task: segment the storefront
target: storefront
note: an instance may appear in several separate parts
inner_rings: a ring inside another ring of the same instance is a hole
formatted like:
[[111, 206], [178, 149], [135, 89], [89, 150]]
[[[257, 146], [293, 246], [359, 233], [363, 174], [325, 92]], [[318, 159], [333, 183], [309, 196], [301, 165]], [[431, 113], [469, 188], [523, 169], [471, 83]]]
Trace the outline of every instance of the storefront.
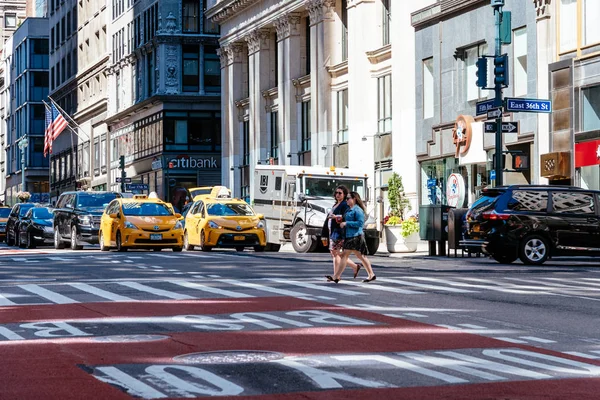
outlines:
[[592, 140], [592, 141], [577, 143], [575, 145], [575, 158], [576, 178], [578, 186], [587, 189], [600, 190], [600, 140]]

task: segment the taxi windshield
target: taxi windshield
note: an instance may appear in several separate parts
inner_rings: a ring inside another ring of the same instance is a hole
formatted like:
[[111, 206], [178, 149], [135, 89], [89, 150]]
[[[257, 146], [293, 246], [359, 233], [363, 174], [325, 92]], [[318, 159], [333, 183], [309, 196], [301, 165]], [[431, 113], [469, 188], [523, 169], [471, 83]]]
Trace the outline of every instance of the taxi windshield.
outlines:
[[122, 205], [124, 216], [169, 216], [173, 215], [170, 209], [165, 205], [161, 203], [145, 202], [127, 202]]
[[9, 208], [0, 208], [0, 218], [8, 218], [11, 211], [11, 209]]
[[250, 216], [255, 215], [251, 207], [244, 203], [214, 203], [207, 205], [207, 212], [209, 216]]

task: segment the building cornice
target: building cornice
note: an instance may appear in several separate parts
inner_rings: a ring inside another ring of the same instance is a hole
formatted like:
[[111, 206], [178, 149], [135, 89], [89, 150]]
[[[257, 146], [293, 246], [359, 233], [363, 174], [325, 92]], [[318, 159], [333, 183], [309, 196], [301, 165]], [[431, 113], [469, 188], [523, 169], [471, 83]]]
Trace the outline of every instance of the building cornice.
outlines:
[[367, 57], [372, 64], [377, 64], [384, 61], [391, 59], [392, 55], [392, 48], [391, 43], [387, 45], [375, 50], [366, 52]]
[[485, 3], [489, 3], [489, 0], [439, 0], [436, 3], [411, 13], [411, 25], [416, 29], [421, 28], [424, 26], [441, 21], [456, 13], [462, 12], [467, 9], [477, 7]]
[[327, 70], [332, 78], [335, 78], [343, 75], [348, 73], [348, 62], [347, 60], [332, 66], [327, 67]]
[[223, 0], [218, 2], [215, 6], [207, 10], [206, 15], [211, 21], [219, 24], [237, 14], [256, 3], [257, 3], [263, 0]]

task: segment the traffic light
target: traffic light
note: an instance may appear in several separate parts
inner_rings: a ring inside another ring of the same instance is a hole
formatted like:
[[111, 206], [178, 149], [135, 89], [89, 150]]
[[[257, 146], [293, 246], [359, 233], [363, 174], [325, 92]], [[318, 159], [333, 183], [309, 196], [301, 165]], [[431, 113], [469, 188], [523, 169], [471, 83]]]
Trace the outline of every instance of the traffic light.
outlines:
[[125, 168], [125, 156], [120, 156], [119, 161], [119, 169], [124, 170]]
[[[506, 167], [506, 156], [507, 155], [503, 154], [501, 156], [501, 169], [503, 169], [503, 171]], [[494, 169], [496, 165], [496, 156], [497, 155], [493, 154], [492, 165], [492, 169]]]
[[487, 85], [487, 58], [485, 57], [480, 57], [476, 62], [477, 72], [476, 70], [477, 76], [477, 78], [476, 85], [481, 88], [485, 88]]
[[506, 88], [509, 84], [508, 56], [507, 54], [506, 54], [499, 56], [494, 57], [494, 73], [495, 77], [494, 82], [496, 85], [500, 85]]

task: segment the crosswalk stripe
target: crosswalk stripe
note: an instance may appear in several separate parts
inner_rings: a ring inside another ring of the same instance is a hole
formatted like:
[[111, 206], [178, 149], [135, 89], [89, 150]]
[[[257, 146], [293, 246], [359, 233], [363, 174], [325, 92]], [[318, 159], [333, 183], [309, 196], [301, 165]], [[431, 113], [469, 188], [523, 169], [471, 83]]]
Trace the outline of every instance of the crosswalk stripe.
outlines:
[[344, 284], [348, 285], [359, 286], [366, 289], [373, 290], [403, 294], [424, 294], [424, 292], [410, 290], [408, 289], [403, 289], [386, 286], [379, 285], [371, 283], [367, 284], [363, 283], [348, 281], [344, 281]]
[[181, 258], [181, 256], [177, 256], [162, 254], [155, 254], [152, 256], [157, 257], [172, 259], [176, 259]]
[[109, 300], [118, 301], [138, 301], [128, 297], [120, 295], [101, 289], [95, 287], [91, 285], [84, 283], [79, 283], [67, 283], [71, 286], [80, 290]]
[[275, 279], [268, 279], [269, 281], [296, 286], [323, 291], [352, 296], [357, 295], [368, 295], [365, 293], [337, 288], [327, 287], [323, 285], [319, 285], [308, 283], [295, 281], [291, 280]]
[[524, 294], [531, 294], [540, 293], [535, 291], [527, 290], [521, 290], [508, 288], [500, 286], [495, 282], [483, 279], [477, 278], [458, 277], [454, 278], [469, 281], [485, 283], [485, 284], [464, 283], [450, 280], [446, 279], [430, 278], [426, 277], [410, 277], [410, 279], [429, 281], [432, 281], [438, 283], [444, 283], [450, 286], [465, 287], [476, 289], [483, 289], [501, 292], [503, 293]]
[[19, 285], [18, 287], [22, 288], [22, 289], [35, 294], [57, 304], [70, 304], [79, 303], [78, 301], [41, 287], [35, 284], [29, 284], [25, 285]]
[[227, 290], [215, 288], [200, 284], [186, 281], [179, 281], [171, 280], [170, 283], [188, 288], [195, 289], [207, 292], [235, 298], [244, 298], [255, 297], [250, 295], [242, 293], [235, 292]]
[[69, 261], [73, 259], [71, 259], [60, 257], [48, 257], [48, 259], [55, 261]]
[[187, 295], [160, 289], [155, 288], [135, 282], [131, 282], [118, 282], [118, 284], [124, 286], [144, 292], [150, 293], [159, 296], [173, 299], [178, 300], [184, 300], [195, 299], [194, 297]]
[[556, 343], [555, 341], [546, 339], [539, 338], [531, 336], [521, 336], [518, 338], [525, 340], [542, 343], [546, 344], [549, 343]]
[[231, 279], [224, 279], [223, 282], [234, 285], [239, 286], [256, 289], [258, 290], [294, 297], [300, 297], [307, 298], [314, 297], [309, 294], [290, 290], [282, 289], [275, 288], [255, 283], [245, 282], [240, 281]]
[[4, 306], [15, 305], [17, 304], [9, 300], [4, 296], [1, 293], [0, 296], [0, 306]]
[[507, 337], [493, 337], [494, 339], [504, 341], [511, 343], [520, 344], [526, 344], [527, 342], [523, 340], [516, 339]]
[[417, 283], [404, 280], [396, 279], [385, 278], [383, 279], [377, 279], [383, 282], [389, 282], [394, 283], [421, 288], [428, 289], [451, 292], [456, 293], [474, 293], [474, 291], [463, 289], [450, 288], [448, 287], [433, 285]]
[[591, 359], [600, 359], [600, 356], [592, 355], [580, 352], [572, 351], [568, 351], [570, 352], [563, 352], [566, 354], [572, 355], [584, 358]]

